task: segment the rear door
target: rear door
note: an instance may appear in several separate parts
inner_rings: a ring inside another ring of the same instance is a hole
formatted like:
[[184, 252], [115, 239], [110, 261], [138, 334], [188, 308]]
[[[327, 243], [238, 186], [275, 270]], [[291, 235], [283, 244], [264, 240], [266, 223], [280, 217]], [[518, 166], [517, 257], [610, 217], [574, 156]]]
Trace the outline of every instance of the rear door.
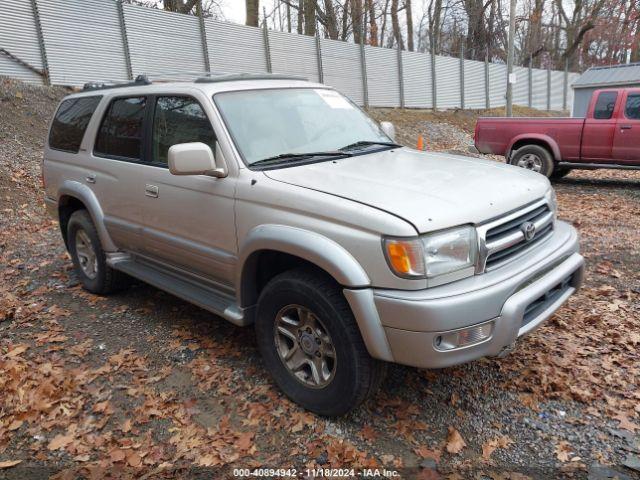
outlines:
[[618, 95], [618, 91], [599, 91], [594, 93], [597, 97], [591, 106], [584, 124], [582, 137], [581, 158], [582, 162], [597, 163], [609, 163], [613, 161], [613, 153], [612, 153], [614, 138], [617, 126], [617, 112], [619, 108]]
[[140, 205], [142, 175], [144, 122], [148, 100], [145, 95], [115, 97], [110, 100], [99, 125], [90, 161], [91, 169], [87, 178], [96, 194], [104, 211], [105, 225], [113, 241], [121, 250], [138, 251], [140, 247]]
[[234, 211], [235, 175], [231, 172], [227, 178], [216, 178], [204, 175], [176, 176], [169, 172], [167, 160], [169, 147], [176, 144], [191, 142], [203, 142], [216, 152], [216, 135], [211, 123], [212, 107], [204, 95], [195, 91], [189, 94], [159, 94], [150, 98], [147, 135], [147, 164], [144, 168], [144, 195], [140, 202], [145, 255], [169, 268], [177, 267], [190, 273], [201, 275], [224, 286], [232, 286], [237, 249]]
[[623, 102], [624, 108], [621, 109], [618, 116], [614, 140], [613, 157], [617, 163], [623, 164], [636, 165], [640, 164], [640, 90], [627, 90], [624, 95]]

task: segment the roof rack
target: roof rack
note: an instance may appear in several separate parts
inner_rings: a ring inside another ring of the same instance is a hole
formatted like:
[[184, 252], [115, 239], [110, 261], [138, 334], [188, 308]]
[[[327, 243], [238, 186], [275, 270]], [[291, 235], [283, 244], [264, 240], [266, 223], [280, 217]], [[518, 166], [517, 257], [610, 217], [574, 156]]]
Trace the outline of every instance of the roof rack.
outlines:
[[84, 84], [82, 91], [89, 91], [100, 90], [133, 86], [148, 85], [152, 83], [147, 77], [146, 75], [138, 75], [134, 81], [130, 82], [88, 82]]
[[138, 75], [134, 81], [130, 82], [117, 82], [113, 81], [95, 82], [89, 82], [84, 84], [82, 91], [90, 91], [137, 86], [149, 85], [153, 83], [149, 77], [158, 82], [177, 81], [192, 81], [195, 83], [212, 83], [245, 80], [287, 80], [308, 81], [306, 77], [292, 75], [264, 73], [242, 73], [236, 74], [225, 72], [185, 72], [183, 71], [158, 74], [146, 74]]
[[267, 73], [259, 73], [255, 74], [251, 73], [241, 73], [239, 74], [208, 74], [202, 77], [196, 79], [194, 83], [212, 83], [243, 80], [289, 80], [308, 81], [306, 77], [291, 75]]

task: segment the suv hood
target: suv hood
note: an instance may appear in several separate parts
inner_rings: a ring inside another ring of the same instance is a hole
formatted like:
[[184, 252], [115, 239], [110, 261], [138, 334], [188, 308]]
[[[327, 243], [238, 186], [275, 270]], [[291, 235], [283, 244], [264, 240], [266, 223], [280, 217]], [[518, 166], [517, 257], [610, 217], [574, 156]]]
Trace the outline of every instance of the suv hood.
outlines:
[[520, 168], [484, 159], [439, 153], [422, 152], [406, 148], [402, 148], [356, 156], [338, 160], [265, 171], [266, 175], [271, 179], [326, 193], [364, 204], [390, 213], [408, 221], [421, 233], [467, 224], [479, 224], [542, 198], [549, 188], [549, 181], [542, 175]]

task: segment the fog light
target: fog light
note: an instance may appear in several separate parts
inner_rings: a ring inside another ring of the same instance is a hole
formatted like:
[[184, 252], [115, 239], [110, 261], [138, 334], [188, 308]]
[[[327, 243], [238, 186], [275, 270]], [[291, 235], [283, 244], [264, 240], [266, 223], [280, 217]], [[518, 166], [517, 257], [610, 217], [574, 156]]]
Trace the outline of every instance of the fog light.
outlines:
[[492, 332], [494, 322], [492, 321], [480, 325], [447, 333], [444, 333], [438, 336], [434, 340], [434, 345], [436, 349], [446, 351], [470, 346], [484, 341], [490, 337]]

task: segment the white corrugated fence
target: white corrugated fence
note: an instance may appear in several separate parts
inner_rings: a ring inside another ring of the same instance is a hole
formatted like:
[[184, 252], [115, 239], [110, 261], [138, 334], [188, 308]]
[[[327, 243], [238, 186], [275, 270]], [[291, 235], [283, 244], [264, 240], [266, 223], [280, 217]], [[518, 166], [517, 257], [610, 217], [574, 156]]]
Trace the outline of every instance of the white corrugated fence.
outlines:
[[[168, 74], [179, 77], [179, 72], [206, 72], [253, 73], [270, 72], [297, 75], [335, 87], [360, 105], [387, 107], [430, 108], [472, 108], [499, 107], [505, 104], [507, 73], [505, 65], [430, 54], [395, 50], [268, 30], [206, 19], [121, 3], [116, 0], [3, 0], [0, 4], [0, 74], [31, 82], [42, 82], [58, 85], [79, 86], [91, 81], [125, 81], [141, 74]], [[579, 74], [515, 67], [514, 104], [530, 106], [540, 109], [570, 110], [573, 95], [569, 87]]]

